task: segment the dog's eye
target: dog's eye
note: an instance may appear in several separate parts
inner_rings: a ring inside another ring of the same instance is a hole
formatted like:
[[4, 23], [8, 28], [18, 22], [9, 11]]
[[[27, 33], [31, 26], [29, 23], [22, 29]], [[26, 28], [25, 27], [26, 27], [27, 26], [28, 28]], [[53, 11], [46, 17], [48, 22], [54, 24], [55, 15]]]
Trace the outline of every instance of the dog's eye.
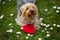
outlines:
[[28, 10], [28, 8], [25, 9]]

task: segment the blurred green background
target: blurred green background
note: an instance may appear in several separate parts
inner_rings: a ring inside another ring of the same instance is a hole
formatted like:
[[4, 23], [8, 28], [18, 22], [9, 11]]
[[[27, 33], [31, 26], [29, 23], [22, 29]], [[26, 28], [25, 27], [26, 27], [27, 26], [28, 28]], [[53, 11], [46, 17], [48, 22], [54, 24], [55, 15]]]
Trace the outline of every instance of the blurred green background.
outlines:
[[[41, 29], [39, 31], [35, 32], [36, 33], [32, 36], [29, 36], [21, 30], [21, 28], [16, 24], [15, 19], [17, 15], [17, 4], [16, 0], [0, 0], [0, 40], [60, 40], [60, 11], [59, 13], [60, 9], [60, 0], [36, 0], [36, 5], [38, 8], [39, 14], [39, 18], [43, 18], [42, 23], [49, 25], [48, 24], [51, 26], [47, 27], [43, 25], [41, 25]], [[16, 34], [16, 32], [21, 32], [21, 34]], [[11, 32], [5, 32], [8, 30], [13, 31]], [[26, 39], [27, 35], [29, 38]]]

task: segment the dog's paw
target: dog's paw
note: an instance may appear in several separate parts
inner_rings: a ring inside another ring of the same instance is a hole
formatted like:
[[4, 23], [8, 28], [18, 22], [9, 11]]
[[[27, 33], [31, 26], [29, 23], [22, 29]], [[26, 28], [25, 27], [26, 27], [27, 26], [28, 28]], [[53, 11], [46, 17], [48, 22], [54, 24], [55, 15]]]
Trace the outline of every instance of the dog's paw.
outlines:
[[15, 20], [17, 24], [18, 25], [22, 26], [25, 25], [27, 25], [21, 22], [21, 21], [16, 18]]
[[40, 29], [40, 26], [39, 25], [35, 25], [35, 29], [36, 31]]
[[15, 20], [18, 26], [20, 24], [18, 19], [16, 18]]

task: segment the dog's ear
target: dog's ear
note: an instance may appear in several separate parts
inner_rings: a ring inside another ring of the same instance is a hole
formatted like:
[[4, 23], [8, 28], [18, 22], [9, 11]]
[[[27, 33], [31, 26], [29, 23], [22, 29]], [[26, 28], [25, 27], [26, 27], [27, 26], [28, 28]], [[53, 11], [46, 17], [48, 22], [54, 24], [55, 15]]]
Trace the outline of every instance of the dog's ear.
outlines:
[[19, 12], [19, 16], [23, 15], [22, 14], [21, 8], [18, 12]]
[[22, 15], [23, 15], [25, 11], [25, 8], [23, 7], [21, 7], [18, 12], [20, 17]]

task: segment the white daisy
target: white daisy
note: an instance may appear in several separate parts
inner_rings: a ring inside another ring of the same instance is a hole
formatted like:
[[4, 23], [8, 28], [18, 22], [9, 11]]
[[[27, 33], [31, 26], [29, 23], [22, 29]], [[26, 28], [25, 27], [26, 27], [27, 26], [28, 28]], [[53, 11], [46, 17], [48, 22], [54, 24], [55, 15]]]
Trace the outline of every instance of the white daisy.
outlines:
[[1, 19], [5, 16], [3, 15], [1, 15], [0, 18]]
[[47, 28], [43, 28], [46, 30], [47, 30]]
[[49, 27], [50, 25], [51, 24], [47, 24], [46, 27]]
[[19, 37], [19, 35], [16, 36]]
[[45, 32], [48, 33], [49, 33], [49, 31]]
[[38, 38], [38, 40], [42, 40], [42, 38]]
[[43, 24], [43, 26], [46, 26], [46, 24]]
[[59, 10], [56, 10], [56, 13], [59, 13]]
[[41, 31], [44, 32], [44, 30]]
[[8, 0], [10, 1], [12, 0]]
[[40, 18], [40, 21], [44, 20], [42, 19], [44, 18]]
[[17, 32], [15, 33], [17, 34], [21, 34], [21, 32], [19, 31]]
[[50, 30], [53, 30], [53, 27], [50, 27]]
[[45, 9], [45, 11], [48, 11], [48, 9]]
[[50, 37], [50, 34], [47, 34], [46, 37]]
[[5, 32], [8, 32], [12, 33], [14, 31], [11, 29], [10, 29]]
[[28, 37], [27, 35], [26, 39], [30, 38]]
[[56, 9], [58, 7], [54, 6], [53, 5], [53, 9]]
[[20, 28], [23, 29], [23, 27]]
[[60, 25], [57, 25], [57, 27], [60, 27]]
[[56, 24], [53, 24], [53, 26], [56, 26]]
[[11, 24], [13, 23], [9, 23], [9, 26], [13, 25]]
[[60, 9], [60, 7], [57, 7], [57, 9]]
[[13, 16], [15, 14], [11, 13], [10, 16]]
[[29, 35], [32, 37], [34, 35]]
[[30, 34], [26, 34], [29, 36], [30, 36]]
[[40, 25], [45, 25], [42, 23], [40, 23]]
[[4, 4], [6, 2], [1, 2]]
[[13, 28], [13, 26], [10, 27]]

